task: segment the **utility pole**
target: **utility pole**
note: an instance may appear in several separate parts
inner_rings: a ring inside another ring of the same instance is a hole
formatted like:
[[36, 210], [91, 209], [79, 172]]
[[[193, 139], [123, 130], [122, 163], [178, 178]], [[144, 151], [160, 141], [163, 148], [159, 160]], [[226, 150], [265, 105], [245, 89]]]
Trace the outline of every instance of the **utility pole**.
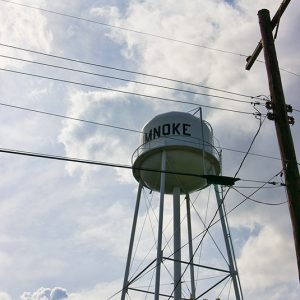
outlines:
[[[298, 166], [292, 137], [289, 125], [290, 118], [288, 116], [288, 107], [285, 102], [281, 79], [274, 42], [272, 31], [276, 26], [276, 24], [270, 20], [270, 15], [268, 10], [262, 8], [258, 13], [261, 34], [262, 36], [261, 44], [264, 50], [265, 63], [268, 77], [269, 87], [271, 98], [268, 109], [274, 109], [272, 114], [268, 114], [269, 118], [274, 120], [281, 156], [285, 178], [286, 188], [288, 198], [289, 208], [293, 230], [297, 260], [299, 281], [300, 281], [300, 180]], [[250, 69], [260, 51], [257, 47], [253, 54], [247, 61], [246, 69]], [[281, 16], [284, 10], [290, 1], [284, 1], [276, 14]], [[279, 22], [279, 16], [277, 23]]]

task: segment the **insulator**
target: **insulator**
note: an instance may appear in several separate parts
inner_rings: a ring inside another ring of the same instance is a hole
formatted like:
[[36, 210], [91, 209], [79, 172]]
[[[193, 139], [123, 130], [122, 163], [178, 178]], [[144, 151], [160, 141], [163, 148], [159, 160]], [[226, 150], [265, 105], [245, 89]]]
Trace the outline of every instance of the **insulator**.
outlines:
[[265, 107], [269, 110], [270, 110], [274, 108], [274, 103], [271, 101], [267, 101], [265, 105]]
[[290, 125], [294, 125], [295, 124], [295, 120], [294, 117], [290, 116], [288, 116], [288, 121]]
[[286, 110], [288, 113], [292, 113], [293, 111], [293, 109], [291, 105], [286, 105]]
[[268, 112], [267, 114], [267, 118], [270, 120], [275, 120], [275, 114], [273, 113]]

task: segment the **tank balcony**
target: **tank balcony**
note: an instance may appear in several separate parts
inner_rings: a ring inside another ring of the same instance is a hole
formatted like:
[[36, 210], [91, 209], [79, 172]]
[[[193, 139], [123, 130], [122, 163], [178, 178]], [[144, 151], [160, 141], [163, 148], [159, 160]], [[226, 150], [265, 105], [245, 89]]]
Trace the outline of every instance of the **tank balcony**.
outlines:
[[145, 152], [161, 149], [165, 149], [169, 147], [179, 146], [188, 147], [199, 150], [204, 150], [204, 152], [210, 154], [219, 162], [221, 162], [221, 156], [220, 152], [217, 147], [214, 146], [214, 144], [219, 142], [214, 138], [214, 143], [208, 143], [210, 142], [199, 140], [198, 138], [182, 136], [170, 136], [168, 137], [161, 137], [157, 139], [149, 141], [139, 146], [135, 151], [132, 156], [131, 161], [134, 165], [135, 160], [143, 154], [147, 153]]

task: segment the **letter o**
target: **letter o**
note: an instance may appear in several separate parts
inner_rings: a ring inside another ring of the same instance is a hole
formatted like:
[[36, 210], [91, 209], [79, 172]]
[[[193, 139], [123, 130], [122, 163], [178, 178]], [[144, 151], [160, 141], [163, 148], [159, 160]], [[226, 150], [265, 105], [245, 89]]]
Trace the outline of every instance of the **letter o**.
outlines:
[[170, 124], [164, 124], [162, 128], [162, 131], [163, 135], [170, 135], [170, 133], [171, 129]]

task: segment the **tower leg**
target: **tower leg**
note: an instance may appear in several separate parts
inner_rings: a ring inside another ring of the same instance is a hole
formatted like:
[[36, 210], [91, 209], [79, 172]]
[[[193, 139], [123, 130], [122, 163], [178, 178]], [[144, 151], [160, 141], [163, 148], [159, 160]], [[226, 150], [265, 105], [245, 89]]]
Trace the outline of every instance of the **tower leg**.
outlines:
[[243, 296], [237, 270], [235, 257], [232, 242], [230, 233], [227, 221], [227, 218], [224, 211], [224, 206], [220, 196], [220, 193], [217, 185], [214, 185], [215, 192], [217, 201], [220, 218], [221, 223], [227, 252], [229, 264], [229, 268], [232, 279], [234, 289], [236, 298], [238, 300], [243, 300]]
[[[155, 290], [155, 295], [154, 299], [159, 300], [160, 286], [160, 275], [162, 259], [162, 240], [163, 218], [164, 202], [165, 184], [165, 178], [166, 174], [163, 172], [161, 172], [160, 185], [160, 202], [159, 213], [158, 228], [157, 249], [156, 273]], [[162, 151], [161, 171], [166, 171], [166, 152]]]
[[125, 300], [125, 296], [128, 288], [128, 280], [130, 267], [131, 261], [135, 235], [137, 219], [138, 217], [139, 206], [140, 202], [141, 192], [143, 185], [142, 180], [140, 180], [138, 190], [136, 203], [133, 221], [131, 233], [129, 246], [127, 259], [125, 271], [123, 286], [121, 297], [121, 300]]
[[176, 300], [180, 300], [181, 298], [181, 246], [180, 213], [180, 188], [178, 187], [174, 187], [173, 192], [173, 223], [174, 245], [174, 299]]
[[188, 232], [189, 252], [190, 269], [191, 287], [191, 299], [195, 299], [196, 292], [195, 283], [194, 271], [193, 250], [192, 229], [191, 223], [190, 204], [190, 198], [188, 193], [186, 196], [187, 217], [187, 226]]

